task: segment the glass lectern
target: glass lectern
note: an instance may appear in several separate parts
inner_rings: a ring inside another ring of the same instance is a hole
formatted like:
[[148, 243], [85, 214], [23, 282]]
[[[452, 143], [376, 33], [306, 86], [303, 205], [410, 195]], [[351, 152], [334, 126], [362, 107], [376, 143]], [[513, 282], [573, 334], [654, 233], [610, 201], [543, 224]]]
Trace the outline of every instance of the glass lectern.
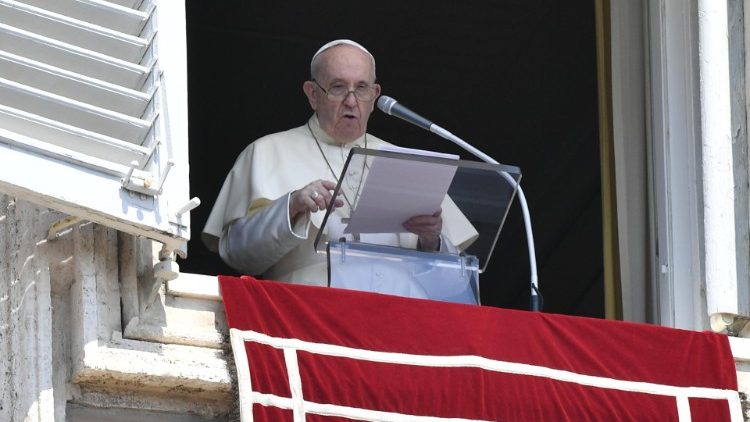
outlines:
[[[519, 167], [454, 159], [445, 155], [413, 150], [393, 151], [352, 148], [333, 194], [342, 205], [335, 207], [332, 200], [314, 243], [317, 252], [328, 254], [328, 286], [469, 304], [479, 304], [479, 276], [487, 267], [521, 177]], [[428, 251], [422, 250], [417, 236], [404, 230], [403, 223], [413, 216], [438, 214], [442, 217], [442, 230], [438, 248]]]

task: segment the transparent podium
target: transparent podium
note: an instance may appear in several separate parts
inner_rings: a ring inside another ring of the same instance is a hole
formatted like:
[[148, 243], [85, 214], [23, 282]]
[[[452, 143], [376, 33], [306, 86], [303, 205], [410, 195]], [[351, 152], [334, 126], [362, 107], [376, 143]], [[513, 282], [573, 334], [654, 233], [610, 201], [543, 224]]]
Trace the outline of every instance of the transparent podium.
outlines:
[[[468, 304], [480, 304], [479, 276], [487, 267], [521, 177], [518, 167], [462, 160], [428, 152], [400, 149], [396, 151], [352, 148], [333, 194], [342, 206], [334, 207], [333, 200], [326, 212], [314, 243], [317, 253], [326, 253], [328, 262], [328, 286]], [[442, 218], [442, 228], [437, 248], [423, 251], [417, 235], [408, 232], [402, 225], [413, 216], [438, 215]]]

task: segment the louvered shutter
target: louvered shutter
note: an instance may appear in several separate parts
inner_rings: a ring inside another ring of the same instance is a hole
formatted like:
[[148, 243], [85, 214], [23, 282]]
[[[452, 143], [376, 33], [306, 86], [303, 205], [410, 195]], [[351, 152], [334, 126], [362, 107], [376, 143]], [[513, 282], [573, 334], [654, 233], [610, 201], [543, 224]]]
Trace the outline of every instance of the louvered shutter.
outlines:
[[181, 249], [189, 237], [187, 135], [187, 95], [184, 3], [176, 0], [0, 0], [0, 191], [79, 217], [163, 242], [171, 249]]

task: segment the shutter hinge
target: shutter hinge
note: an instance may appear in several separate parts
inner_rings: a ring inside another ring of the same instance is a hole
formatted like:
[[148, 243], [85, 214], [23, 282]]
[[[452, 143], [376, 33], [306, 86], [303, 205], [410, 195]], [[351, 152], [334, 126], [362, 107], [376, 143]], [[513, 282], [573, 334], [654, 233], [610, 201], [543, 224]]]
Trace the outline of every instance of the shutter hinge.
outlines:
[[134, 171], [140, 164], [136, 161], [132, 161], [129, 170], [125, 177], [121, 179], [122, 187], [128, 190], [147, 195], [154, 196], [161, 194], [164, 183], [171, 169], [174, 165], [174, 162], [170, 160], [171, 161], [167, 161], [165, 169], [161, 173], [161, 175], [158, 181], [155, 181], [150, 175], [144, 178], [134, 176]]

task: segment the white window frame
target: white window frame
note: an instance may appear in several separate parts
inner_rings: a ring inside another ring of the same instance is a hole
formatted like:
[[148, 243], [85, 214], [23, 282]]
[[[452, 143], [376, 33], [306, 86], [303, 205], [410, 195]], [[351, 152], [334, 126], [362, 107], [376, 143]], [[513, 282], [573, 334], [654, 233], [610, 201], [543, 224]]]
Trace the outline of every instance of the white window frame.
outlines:
[[678, 0], [613, 2], [611, 6], [614, 132], [618, 227], [624, 319], [689, 329], [705, 329], [708, 325], [705, 305], [700, 246], [701, 240], [700, 164], [696, 155], [700, 147], [697, 82], [698, 74], [696, 57], [697, 29], [695, 1]]

